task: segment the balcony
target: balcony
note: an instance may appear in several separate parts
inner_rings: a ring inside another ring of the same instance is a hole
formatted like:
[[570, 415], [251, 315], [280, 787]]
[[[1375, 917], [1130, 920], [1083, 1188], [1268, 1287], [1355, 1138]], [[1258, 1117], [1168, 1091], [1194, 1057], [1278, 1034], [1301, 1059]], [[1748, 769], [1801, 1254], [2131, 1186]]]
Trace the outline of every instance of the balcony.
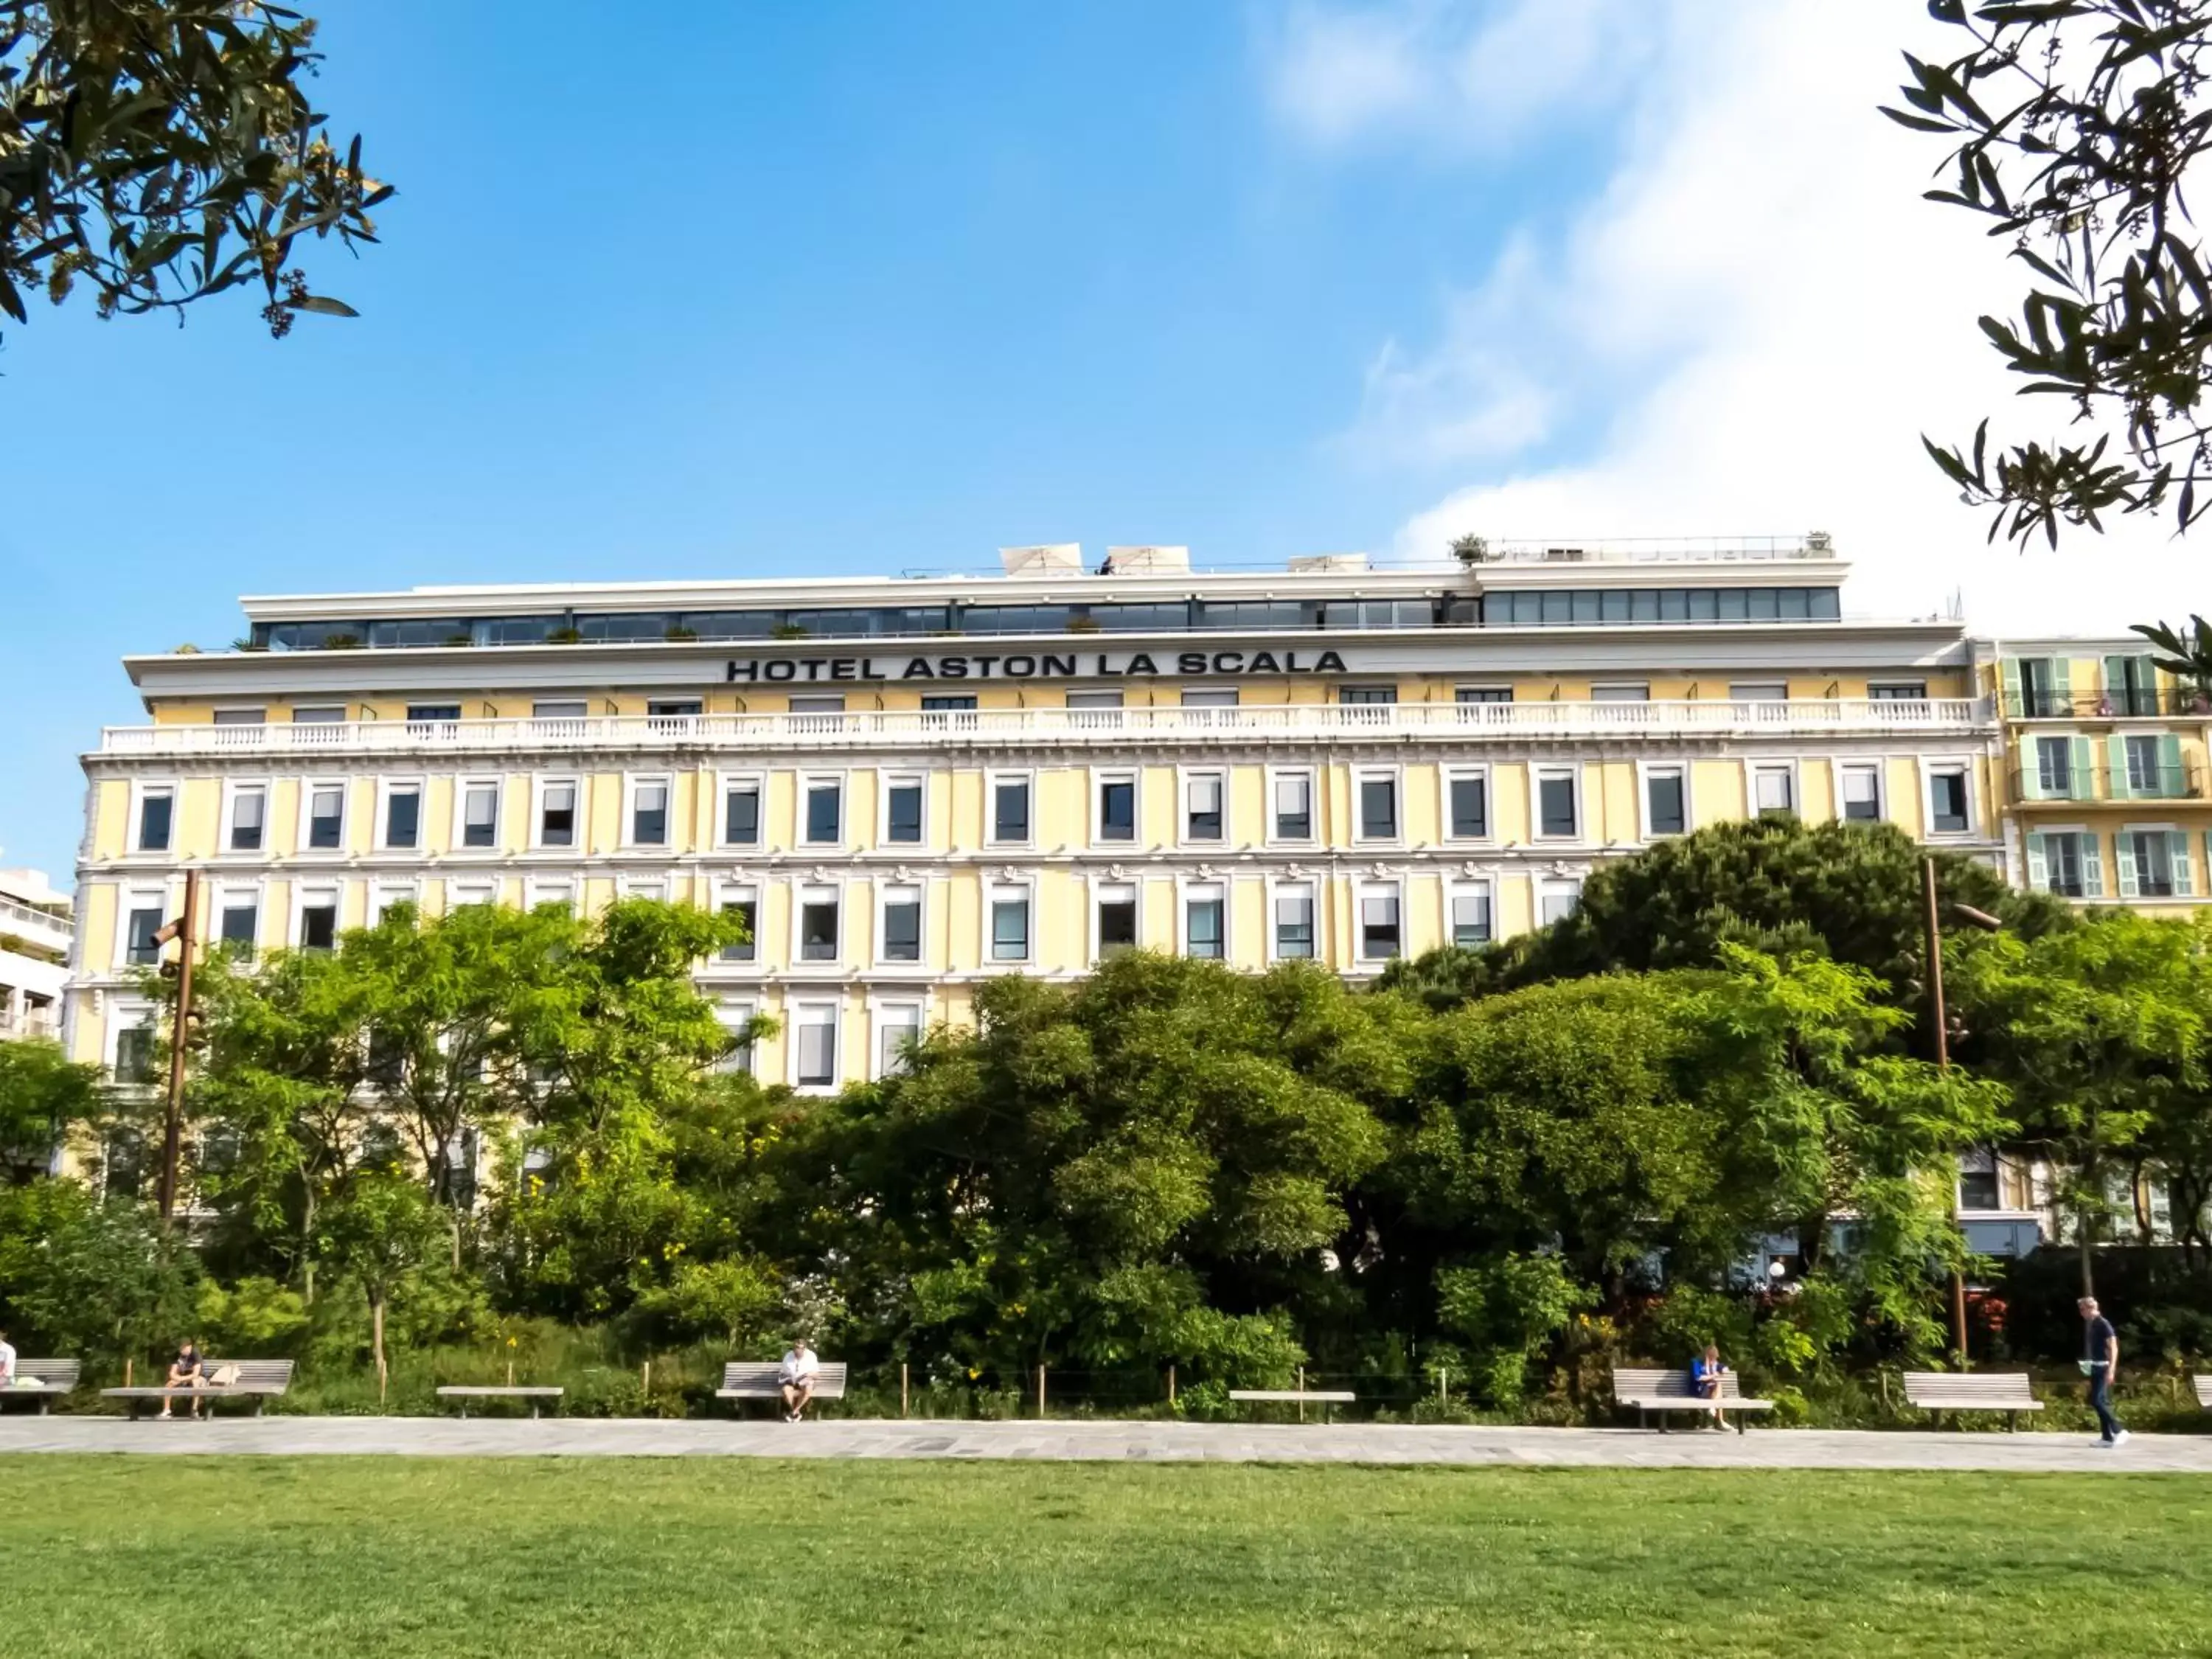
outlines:
[[2212, 700], [2194, 688], [2168, 684], [2154, 688], [2114, 688], [2092, 692], [2029, 690], [2005, 694], [2005, 716], [2014, 720], [2103, 720], [2159, 718], [2212, 718]]
[[74, 936], [74, 921], [69, 915], [57, 915], [0, 895], [0, 935], [10, 935], [33, 947], [42, 947], [66, 956]]
[[11, 1041], [31, 1040], [54, 1041], [59, 1037], [59, 1022], [50, 1008], [31, 1008], [20, 1012], [12, 1012], [3, 1001], [0, 1001], [0, 1039]]
[[106, 727], [99, 757], [554, 754], [673, 750], [746, 752], [1054, 744], [1105, 747], [1174, 743], [1233, 744], [1414, 740], [1787, 738], [1844, 736], [1980, 736], [1993, 718], [1987, 699], [1809, 701], [1522, 702], [1507, 703], [1284, 704], [1218, 708], [1048, 708], [454, 720]]
[[2111, 801], [2186, 801], [2203, 799], [2203, 781], [2200, 769], [2190, 766], [2131, 767], [2118, 770], [2105, 766], [2057, 769], [2015, 769], [2011, 775], [2012, 799], [2021, 803]]

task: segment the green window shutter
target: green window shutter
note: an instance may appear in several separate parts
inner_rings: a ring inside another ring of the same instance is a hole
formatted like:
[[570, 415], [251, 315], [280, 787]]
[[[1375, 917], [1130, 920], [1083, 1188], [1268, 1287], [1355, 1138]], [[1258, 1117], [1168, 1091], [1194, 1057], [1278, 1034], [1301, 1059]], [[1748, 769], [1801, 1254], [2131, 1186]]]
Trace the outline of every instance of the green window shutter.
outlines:
[[2115, 848], [2118, 875], [2118, 894], [2123, 899], [2139, 896], [2139, 886], [2131, 836], [2124, 830], [2115, 834]]
[[2049, 684], [2056, 706], [2054, 712], [2063, 716], [2072, 714], [2074, 690], [2072, 678], [2074, 660], [2064, 656], [2047, 659]]
[[2020, 660], [2016, 658], [2006, 658], [2002, 664], [2002, 686], [2003, 699], [2002, 714], [2016, 718], [2025, 713], [2021, 695], [2021, 676]]
[[2124, 738], [2115, 733], [2106, 739], [2110, 797], [2113, 799], [2130, 799], [2132, 795], [2128, 779]]
[[2098, 832], [2093, 830], [2081, 834], [2079, 840], [2081, 880], [2084, 897], [2099, 897], [2103, 896], [2101, 858], [2101, 839]]
[[2084, 737], [2070, 738], [2069, 798], [2075, 799], [2092, 799], [2095, 798], [2094, 771], [2094, 746], [2091, 739]]
[[2112, 713], [2124, 712], [2127, 706], [2129, 657], [2124, 654], [2106, 655], [2102, 660], [2103, 696]]
[[2025, 837], [2029, 884], [2031, 890], [2038, 891], [2046, 890], [2049, 884], [2048, 867], [2042, 833], [2030, 832]]
[[2179, 737], [2174, 734], [2161, 734], [2158, 741], [2158, 763], [2160, 769], [2160, 794], [2168, 798], [2178, 798], [2186, 793], [2182, 768]]
[[2169, 853], [2172, 870], [2174, 893], [2179, 896], [2193, 896], [2193, 887], [2190, 836], [2185, 831], [2168, 832]]
[[2025, 800], [2039, 800], [2047, 797], [2042, 780], [2044, 745], [2048, 739], [2034, 738], [2023, 747], [2023, 764], [2020, 770], [2020, 797]]

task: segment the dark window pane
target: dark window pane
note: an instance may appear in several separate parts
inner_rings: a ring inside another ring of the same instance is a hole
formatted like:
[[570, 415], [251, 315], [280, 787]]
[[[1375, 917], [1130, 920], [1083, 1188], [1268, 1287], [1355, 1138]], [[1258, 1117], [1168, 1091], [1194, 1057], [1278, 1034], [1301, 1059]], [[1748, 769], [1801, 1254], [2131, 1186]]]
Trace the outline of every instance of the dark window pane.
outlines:
[[1362, 934], [1361, 956], [1376, 960], [1397, 955], [1400, 949], [1399, 902], [1395, 896], [1371, 896], [1362, 900]]
[[1102, 783], [1100, 792], [1100, 839], [1111, 841], [1133, 841], [1134, 837], [1134, 785], [1133, 781], [1118, 781]]
[[334, 947], [337, 911], [335, 905], [314, 905], [303, 908], [301, 914], [301, 947], [308, 950], [329, 950]]
[[757, 784], [748, 783], [731, 787], [726, 798], [725, 841], [732, 845], [757, 845], [760, 837], [760, 789]]
[[937, 694], [922, 696], [921, 708], [924, 712], [961, 712], [975, 710], [978, 705], [977, 697], [972, 694]]
[[311, 849], [331, 850], [342, 847], [343, 793], [337, 789], [318, 788], [311, 791], [308, 845]]
[[1684, 780], [1680, 775], [1654, 775], [1648, 781], [1650, 830], [1654, 835], [1681, 834], [1685, 827]]
[[1969, 825], [1966, 779], [1963, 772], [1936, 772], [1930, 780], [1935, 830], [1939, 831], [1964, 832]]
[[807, 961], [834, 961], [837, 956], [838, 906], [835, 901], [809, 901], [801, 907], [801, 958]]
[[154, 937], [163, 925], [163, 912], [159, 907], [135, 908], [130, 912], [126, 930], [126, 961], [130, 965], [149, 966], [158, 962], [161, 948]]
[[1541, 778], [1539, 784], [1540, 833], [1547, 836], [1571, 836], [1577, 833], [1577, 828], [1573, 781], [1570, 777], [1553, 776]]
[[633, 842], [641, 846], [665, 845], [667, 836], [668, 790], [666, 785], [647, 785], [637, 787], [633, 814]]
[[576, 786], [569, 783], [547, 784], [543, 795], [540, 836], [541, 844], [547, 847], [568, 847], [574, 844]]
[[841, 840], [841, 788], [836, 785], [817, 785], [808, 787], [806, 798], [806, 841], [811, 843], [834, 843]]
[[1397, 836], [1395, 781], [1386, 778], [1362, 779], [1359, 787], [1361, 836], [1370, 839], [1389, 839]]
[[922, 838], [922, 788], [919, 784], [895, 785], [889, 792], [887, 805], [887, 838], [890, 842], [902, 843], [919, 843]]
[[1192, 901], [1188, 907], [1188, 951], [1193, 957], [1219, 959], [1224, 954], [1223, 928], [1224, 902], [1218, 899]]
[[137, 850], [145, 851], [166, 851], [170, 844], [174, 799], [168, 793], [146, 795], [142, 801]]
[[1313, 900], [1304, 896], [1285, 896], [1276, 901], [1276, 953], [1279, 957], [1289, 959], [1310, 959], [1314, 953]]
[[114, 1077], [118, 1083], [145, 1084], [153, 1082], [155, 1030], [150, 1026], [127, 1027], [118, 1032]]
[[415, 789], [393, 791], [387, 799], [386, 845], [395, 849], [414, 848], [417, 844], [419, 834], [420, 794]]
[[1133, 901], [1125, 900], [1101, 901], [1098, 908], [1098, 949], [1102, 957], [1118, 951], [1133, 948], [1136, 942], [1136, 907]]
[[1029, 905], [1025, 899], [994, 900], [992, 906], [992, 953], [994, 960], [1006, 961], [1025, 960], [1029, 955], [1028, 935]]
[[1451, 780], [1449, 787], [1451, 834], [1455, 837], [1480, 837], [1486, 835], [1486, 782], [1480, 777], [1461, 777]]
[[744, 938], [740, 941], [725, 946], [720, 953], [721, 960], [731, 962], [748, 962], [757, 959], [758, 940], [757, 933], [757, 902], [751, 900], [727, 902], [722, 907], [726, 915], [734, 915], [741, 919], [744, 927]]
[[994, 791], [994, 839], [1002, 842], [1026, 842], [1030, 836], [1030, 786], [1026, 780], [999, 781]]
[[258, 906], [250, 904], [225, 906], [220, 914], [219, 937], [223, 945], [240, 947], [249, 954], [255, 943], [258, 928]]
[[885, 960], [918, 962], [921, 953], [921, 908], [919, 901], [902, 901], [885, 903], [884, 910], [884, 954]]
[[1397, 701], [1397, 688], [1394, 685], [1346, 685], [1339, 687], [1338, 702], [1342, 706], [1376, 706], [1395, 704]]

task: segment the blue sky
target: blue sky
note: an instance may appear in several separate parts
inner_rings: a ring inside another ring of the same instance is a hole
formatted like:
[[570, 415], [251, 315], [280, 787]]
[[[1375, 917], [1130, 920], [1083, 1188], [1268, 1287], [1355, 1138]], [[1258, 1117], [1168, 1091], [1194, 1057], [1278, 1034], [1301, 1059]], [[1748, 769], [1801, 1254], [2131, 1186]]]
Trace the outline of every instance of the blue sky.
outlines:
[[[1919, 7], [1800, 0], [1375, 0], [1375, 3], [685, 4], [615, 9], [562, 0], [324, 0], [322, 103], [400, 193], [380, 212], [386, 242], [359, 259], [319, 249], [312, 274], [363, 313], [269, 342], [248, 299], [166, 320], [99, 321], [79, 302], [0, 334], [9, 509], [0, 523], [0, 577], [17, 603], [0, 663], [0, 858], [70, 878], [82, 795], [77, 752], [139, 710], [117, 658], [239, 633], [235, 594], [447, 582], [986, 568], [1000, 544], [1188, 542], [1201, 562], [1437, 546], [1449, 530], [1732, 533], [1804, 530], [1829, 503], [1746, 459], [1703, 472], [1650, 452], [1684, 378], [1772, 358], [1810, 326], [1802, 311], [1767, 318], [1686, 249], [1738, 270], [1733, 240], [1838, 234], [1726, 199], [1740, 146], [1833, 161], [1834, 133], [1802, 112], [1809, 98], [1863, 120]], [[1717, 37], [1774, 72], [1781, 137], [1711, 125]], [[1860, 168], [1868, 202], [1910, 202], [1929, 157]], [[1967, 558], [1980, 526], [1946, 518], [1942, 539]], [[1838, 27], [1862, 52], [1832, 89]], [[1885, 451], [1917, 448], [1907, 410]], [[1759, 439], [1717, 430], [1701, 454]], [[1832, 520], [1869, 488], [1838, 489]]]

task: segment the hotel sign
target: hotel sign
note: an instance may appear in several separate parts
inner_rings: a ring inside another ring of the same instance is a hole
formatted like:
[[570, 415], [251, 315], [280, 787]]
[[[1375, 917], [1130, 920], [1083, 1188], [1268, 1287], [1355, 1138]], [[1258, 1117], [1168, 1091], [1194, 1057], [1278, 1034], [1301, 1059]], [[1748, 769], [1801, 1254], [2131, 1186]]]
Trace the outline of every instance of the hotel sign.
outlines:
[[1281, 651], [1229, 649], [1173, 653], [1040, 653], [933, 654], [898, 658], [854, 656], [730, 659], [726, 679], [731, 683], [860, 682], [963, 680], [1056, 680], [1178, 677], [1262, 678], [1348, 672], [1340, 653], [1299, 648]]

